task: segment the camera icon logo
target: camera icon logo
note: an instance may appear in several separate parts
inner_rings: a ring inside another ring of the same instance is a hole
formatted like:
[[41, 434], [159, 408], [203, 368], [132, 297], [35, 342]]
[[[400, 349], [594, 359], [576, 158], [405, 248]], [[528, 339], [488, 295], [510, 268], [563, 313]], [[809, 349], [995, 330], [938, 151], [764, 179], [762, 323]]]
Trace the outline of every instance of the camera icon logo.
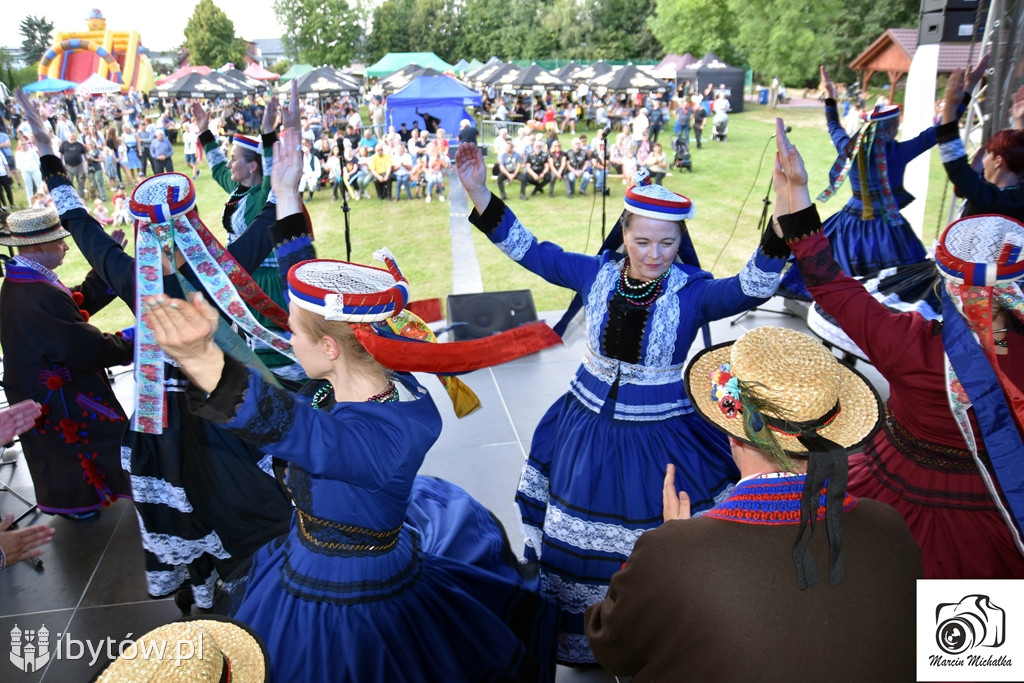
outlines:
[[956, 603], [940, 603], [936, 609], [936, 641], [942, 651], [951, 655], [959, 655], [970, 649], [981, 646], [998, 647], [1002, 645], [1005, 639], [1005, 611], [992, 603], [988, 595], [975, 594], [966, 596]]

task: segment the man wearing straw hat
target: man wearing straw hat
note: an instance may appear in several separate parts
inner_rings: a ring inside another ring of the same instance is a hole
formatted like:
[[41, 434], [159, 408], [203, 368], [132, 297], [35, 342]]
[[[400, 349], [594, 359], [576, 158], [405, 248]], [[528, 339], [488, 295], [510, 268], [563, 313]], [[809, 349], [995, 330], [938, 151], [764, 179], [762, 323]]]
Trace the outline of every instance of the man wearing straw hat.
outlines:
[[915, 580], [922, 575], [919, 551], [900, 515], [889, 506], [847, 494], [847, 454], [873, 435], [880, 415], [877, 394], [862, 376], [838, 362], [820, 342], [790, 329], [763, 327], [700, 353], [685, 371], [685, 386], [695, 409], [708, 422], [729, 434], [733, 457], [742, 477], [731, 495], [698, 519], [690, 519], [687, 494], [675, 492], [674, 468], [669, 465], [664, 485], [665, 525], [642, 535], [623, 569], [613, 577], [606, 599], [586, 611], [586, 633], [597, 660], [615, 674], [634, 675], [634, 682], [678, 679], [682, 674], [691, 680], [821, 680], [839, 672], [844, 680], [915, 680]]
[[22, 436], [23, 449], [33, 479], [38, 507], [44, 512], [78, 520], [92, 519], [111, 502], [131, 493], [120, 463], [120, 440], [127, 421], [103, 370], [108, 367], [132, 362], [133, 343], [119, 335], [106, 334], [87, 322], [90, 316], [115, 298], [105, 282], [91, 271], [80, 286], [68, 289], [53, 271], [61, 265], [68, 248], [57, 211], [53, 207], [17, 211], [7, 218], [7, 229], [0, 232], [0, 245], [17, 248], [17, 255], [6, 264], [6, 276], [0, 289], [0, 341], [4, 354], [4, 388], [11, 403], [31, 398], [42, 405], [42, 413], [34, 428]]

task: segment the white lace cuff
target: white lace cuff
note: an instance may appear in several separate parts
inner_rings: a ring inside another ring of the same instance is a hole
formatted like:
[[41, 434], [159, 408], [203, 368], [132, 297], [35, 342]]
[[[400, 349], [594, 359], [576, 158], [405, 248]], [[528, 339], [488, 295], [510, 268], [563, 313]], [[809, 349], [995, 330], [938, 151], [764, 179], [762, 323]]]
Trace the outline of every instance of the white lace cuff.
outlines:
[[509, 230], [507, 237], [496, 245], [504, 253], [517, 262], [521, 260], [532, 245], [535, 239], [531, 232], [524, 227], [517, 218]]
[[77, 208], [85, 208], [85, 206], [72, 184], [67, 185], [60, 185], [50, 190], [50, 194], [52, 198], [59, 215], [63, 216], [67, 212]]
[[778, 272], [771, 271], [767, 272], [758, 268], [755, 262], [756, 254], [750, 258], [745, 266], [738, 275], [742, 293], [747, 296], [754, 298], [768, 298], [774, 295], [779, 281], [780, 276]]
[[226, 156], [221, 147], [218, 146], [206, 152], [209, 166], [212, 168], [218, 164], [222, 163], [226, 163]]
[[963, 142], [959, 137], [951, 141], [940, 143], [939, 148], [941, 162], [945, 164], [959, 158], [966, 156], [965, 148]]

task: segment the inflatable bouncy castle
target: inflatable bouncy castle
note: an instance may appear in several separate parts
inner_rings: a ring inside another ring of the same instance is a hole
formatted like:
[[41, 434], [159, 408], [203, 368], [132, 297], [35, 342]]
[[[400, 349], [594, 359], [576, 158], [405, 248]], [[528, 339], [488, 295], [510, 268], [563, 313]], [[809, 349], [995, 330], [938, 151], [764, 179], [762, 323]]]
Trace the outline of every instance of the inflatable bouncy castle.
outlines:
[[56, 32], [54, 44], [43, 54], [38, 66], [38, 78], [53, 77], [80, 83], [95, 74], [121, 85], [123, 93], [133, 88], [137, 91], [148, 92], [154, 85], [153, 70], [137, 31], [114, 31], [106, 28], [106, 20], [98, 9], [92, 9], [87, 20], [88, 30], [79, 32]]

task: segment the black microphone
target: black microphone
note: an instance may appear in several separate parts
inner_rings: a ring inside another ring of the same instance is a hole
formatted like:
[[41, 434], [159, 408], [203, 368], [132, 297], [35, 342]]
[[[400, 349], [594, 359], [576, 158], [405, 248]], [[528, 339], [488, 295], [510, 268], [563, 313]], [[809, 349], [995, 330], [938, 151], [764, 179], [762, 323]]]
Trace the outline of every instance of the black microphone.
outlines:
[[[784, 130], [786, 134], [788, 134], [792, 131], [792, 127], [790, 126], [786, 126]], [[770, 137], [770, 139], [776, 137], [778, 133], [773, 133]]]

